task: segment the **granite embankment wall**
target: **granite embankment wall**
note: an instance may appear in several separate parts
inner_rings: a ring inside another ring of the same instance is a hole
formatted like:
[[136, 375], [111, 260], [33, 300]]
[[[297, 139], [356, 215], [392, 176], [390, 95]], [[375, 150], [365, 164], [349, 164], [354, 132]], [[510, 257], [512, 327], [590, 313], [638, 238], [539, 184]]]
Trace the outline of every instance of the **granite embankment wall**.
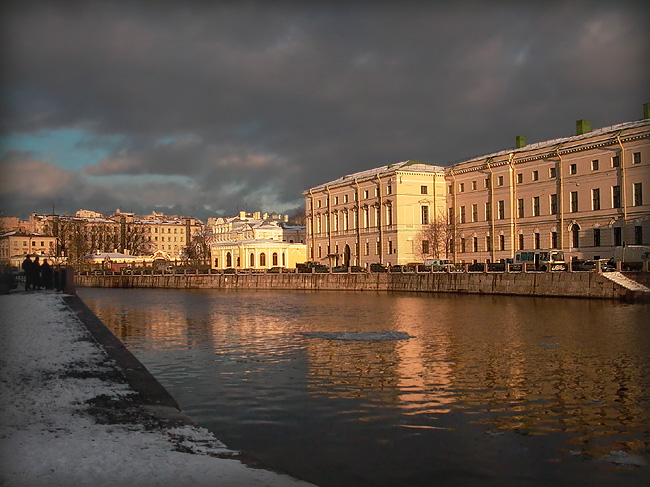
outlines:
[[206, 289], [237, 290], [264, 289], [273, 290], [342, 291], [375, 291], [430, 292], [572, 297], [625, 300], [637, 300], [637, 294], [595, 272], [572, 273], [568, 272], [488, 273], [431, 273], [309, 274], [240, 274], [234, 275], [212, 274], [190, 274], [186, 275], [168, 274], [142, 275], [75, 275], [77, 287]]

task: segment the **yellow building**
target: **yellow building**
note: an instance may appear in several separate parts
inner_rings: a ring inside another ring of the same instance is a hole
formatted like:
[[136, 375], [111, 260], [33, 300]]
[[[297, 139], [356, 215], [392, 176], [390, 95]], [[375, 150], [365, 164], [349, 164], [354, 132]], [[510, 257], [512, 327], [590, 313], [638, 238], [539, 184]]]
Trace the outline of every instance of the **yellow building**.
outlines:
[[287, 216], [282, 218], [278, 215], [256, 212], [252, 213], [240, 212], [238, 216], [218, 218], [209, 218], [207, 226], [213, 231], [214, 241], [211, 246], [211, 268], [216, 269], [269, 269], [273, 267], [292, 269], [298, 264], [306, 261], [305, 226], [289, 224]]
[[516, 147], [471, 159], [446, 167], [411, 161], [403, 162], [349, 175], [305, 191], [308, 253], [310, 259], [328, 265], [358, 265], [366, 267], [371, 263], [396, 264], [423, 262], [428, 258], [446, 258], [459, 263], [507, 261], [519, 250], [558, 249], [565, 251], [565, 258], [612, 258], [617, 245], [647, 245], [650, 241], [650, 104], [645, 104], [644, 119], [591, 131], [589, 121], [579, 120], [573, 136], [526, 145], [524, 137], [516, 137]]
[[46, 258], [51, 262], [55, 259], [57, 244], [57, 238], [36, 233], [20, 231], [12, 231], [0, 235], [0, 264], [15, 267], [19, 267], [26, 255], [38, 255], [39, 257]]
[[402, 162], [352, 174], [309, 189], [303, 193], [306, 199], [307, 235], [308, 253], [310, 260], [331, 266], [352, 265], [367, 267], [372, 263], [399, 264], [422, 261], [423, 257], [421, 235], [422, 229], [445, 219], [446, 185], [443, 167], [415, 161]]

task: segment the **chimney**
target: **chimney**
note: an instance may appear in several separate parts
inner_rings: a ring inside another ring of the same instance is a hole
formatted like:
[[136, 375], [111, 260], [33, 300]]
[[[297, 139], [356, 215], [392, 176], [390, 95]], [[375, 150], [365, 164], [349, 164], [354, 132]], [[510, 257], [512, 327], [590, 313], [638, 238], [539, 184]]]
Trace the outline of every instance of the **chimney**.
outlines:
[[518, 149], [522, 148], [526, 146], [526, 138], [527, 137], [519, 135], [521, 136], [516, 136], [515, 141], [515, 148]]
[[650, 117], [650, 103], [646, 103], [643, 105], [643, 109], [644, 119], [649, 119]]
[[591, 125], [589, 120], [577, 120], [576, 123], [576, 135], [582, 135], [591, 132]]
[[260, 212], [258, 211], [259, 212], [254, 212], [253, 215], [253, 219], [260, 219]]
[[243, 220], [244, 219], [246, 218], [246, 212], [244, 211], [240, 211], [239, 214], [239, 218]]

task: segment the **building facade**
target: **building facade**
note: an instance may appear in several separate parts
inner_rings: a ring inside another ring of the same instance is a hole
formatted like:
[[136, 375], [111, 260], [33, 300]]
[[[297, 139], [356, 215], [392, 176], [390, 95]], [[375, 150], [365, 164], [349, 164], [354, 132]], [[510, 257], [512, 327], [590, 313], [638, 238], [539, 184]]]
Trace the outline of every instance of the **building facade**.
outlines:
[[371, 263], [398, 264], [421, 262], [430, 257], [447, 258], [457, 263], [502, 262], [513, 259], [518, 250], [559, 249], [565, 251], [565, 258], [612, 258], [616, 246], [650, 244], [650, 124], [649, 105], [644, 105], [644, 119], [591, 131], [589, 121], [578, 120], [574, 136], [527, 145], [523, 137], [516, 137], [516, 147], [444, 167], [409, 161], [349, 175], [305, 191], [308, 254], [310, 259], [328, 265], [358, 265], [366, 267]]
[[305, 226], [289, 224], [288, 217], [279, 217], [281, 215], [256, 212], [252, 213], [241, 212], [236, 217], [210, 218], [207, 224], [212, 231], [214, 241], [211, 246], [211, 268], [216, 269], [269, 269], [273, 267], [280, 267], [290, 269], [295, 268], [298, 263], [306, 262]]
[[4, 266], [19, 267], [26, 255], [37, 255], [42, 258], [47, 258], [49, 262], [60, 263], [60, 259], [56, 259], [57, 238], [36, 233], [23, 231], [11, 231], [0, 235], [0, 264]]
[[308, 254], [310, 260], [332, 266], [349, 265], [368, 267], [371, 263], [402, 264], [423, 260], [423, 252], [422, 245], [421, 232], [423, 228], [443, 222], [445, 217], [446, 186], [444, 168], [416, 161], [406, 161], [349, 175], [304, 191], [306, 207]]
[[103, 252], [121, 252], [133, 255], [150, 255], [160, 250], [174, 260], [180, 259], [189, 241], [203, 226], [200, 220], [188, 217], [168, 216], [154, 212], [150, 215], [139, 216], [118, 210], [114, 214], [107, 216], [86, 210], [79, 210], [74, 216], [66, 215], [47, 215], [31, 214], [30, 219], [30, 227], [36, 232], [58, 237], [57, 255], [70, 257], [73, 261], [81, 259], [85, 255]]

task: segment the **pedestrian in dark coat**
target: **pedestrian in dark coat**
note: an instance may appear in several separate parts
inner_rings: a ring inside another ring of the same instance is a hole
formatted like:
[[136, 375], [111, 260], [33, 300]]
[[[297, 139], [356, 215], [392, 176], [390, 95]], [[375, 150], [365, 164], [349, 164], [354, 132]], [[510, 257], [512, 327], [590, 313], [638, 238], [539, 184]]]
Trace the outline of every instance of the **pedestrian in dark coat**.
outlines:
[[31, 260], [28, 254], [22, 263], [21, 266], [25, 275], [25, 289], [26, 291], [33, 287], [33, 263]]
[[46, 259], [44, 259], [43, 263], [40, 268], [41, 285], [46, 289], [52, 289], [53, 285], [53, 272], [52, 268]]
[[41, 290], [40, 273], [40, 269], [41, 265], [39, 261], [39, 257], [35, 256], [32, 266], [32, 284], [34, 289]]

